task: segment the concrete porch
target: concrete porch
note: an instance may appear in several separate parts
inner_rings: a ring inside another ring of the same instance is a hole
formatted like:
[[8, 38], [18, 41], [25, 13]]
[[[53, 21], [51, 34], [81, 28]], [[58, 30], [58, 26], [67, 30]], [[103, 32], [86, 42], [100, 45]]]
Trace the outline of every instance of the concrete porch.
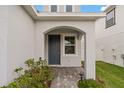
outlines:
[[52, 68], [55, 73], [55, 77], [53, 81], [52, 80], [51, 88], [77, 88], [78, 87], [77, 84], [78, 80], [80, 80], [80, 75], [79, 75], [82, 71], [83, 73], [83, 68], [79, 67], [52, 67]]

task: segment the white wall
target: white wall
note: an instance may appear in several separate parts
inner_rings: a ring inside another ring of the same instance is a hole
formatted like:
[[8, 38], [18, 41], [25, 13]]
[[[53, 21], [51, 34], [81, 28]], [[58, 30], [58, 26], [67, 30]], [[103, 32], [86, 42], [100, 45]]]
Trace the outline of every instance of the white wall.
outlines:
[[0, 15], [0, 85], [6, 84], [7, 80], [7, 76], [6, 78], [7, 74], [7, 68], [6, 70], [7, 66], [7, 55], [6, 57], [7, 53], [7, 35], [8, 27], [7, 29], [8, 25], [8, 19], [7, 21], [8, 17], [7, 14], [8, 16], [8, 7], [4, 6], [0, 6], [0, 12], [1, 10]]
[[[24, 10], [21, 6], [0, 6], [1, 11], [4, 13], [3, 16], [1, 14], [0, 17], [2, 22], [0, 22], [0, 32], [2, 32], [4, 36], [5, 37], [1, 37], [4, 38], [2, 42], [2, 48], [0, 48], [2, 51], [2, 56], [4, 56], [5, 57], [1, 60], [0, 61], [0, 81], [5, 81], [9, 82], [15, 78], [16, 77], [16, 73], [14, 71], [15, 68], [20, 66], [24, 66], [24, 62], [29, 58], [35, 57], [34, 56], [34, 24], [33, 20], [31, 18]], [[4, 82], [0, 82], [0, 85], [4, 85], [6, 83]], [[0, 37], [2, 36], [1, 34]], [[2, 50], [3, 48], [4, 50]], [[5, 9], [2, 9], [3, 8]]]
[[8, 35], [7, 42], [8, 40], [7, 50], [8, 48], [7, 54], [8, 57], [7, 66], [8, 64], [7, 69], [8, 73], [7, 75], [8, 81], [12, 80], [15, 76], [14, 72], [13, 71], [16, 67], [21, 66], [23, 66], [26, 59], [34, 57], [34, 23], [30, 16], [26, 13], [22, 7], [18, 6], [9, 6], [9, 16]]
[[[96, 21], [95, 29], [96, 33], [96, 46], [97, 46], [96, 50], [97, 56], [96, 54], [97, 60], [101, 60], [114, 64], [112, 63], [119, 65], [119, 66], [123, 66], [123, 61], [121, 57], [121, 54], [124, 54], [124, 27], [123, 29], [124, 25], [123, 26], [124, 22], [124, 14], [123, 9], [124, 11], [124, 6], [120, 5], [122, 6], [116, 6], [116, 11], [115, 9], [116, 17], [116, 25], [110, 27], [106, 29], [105, 28], [105, 18], [102, 18]], [[113, 56], [114, 54], [116, 57], [116, 61]], [[111, 50], [114, 49], [115, 49], [115, 51]], [[100, 50], [103, 49], [103, 51]]]

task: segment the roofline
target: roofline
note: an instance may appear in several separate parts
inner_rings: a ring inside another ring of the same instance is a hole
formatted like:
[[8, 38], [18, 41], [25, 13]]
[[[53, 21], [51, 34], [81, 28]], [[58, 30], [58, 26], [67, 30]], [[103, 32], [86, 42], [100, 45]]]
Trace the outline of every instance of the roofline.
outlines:
[[108, 5], [107, 8], [102, 12], [107, 12], [113, 8], [117, 7], [115, 6], [117, 5]]
[[99, 18], [105, 17], [105, 13], [104, 12], [100, 13], [79, 13], [81, 12], [77, 13], [64, 13], [64, 16], [63, 13], [43, 13], [45, 12], [41, 13], [37, 13], [37, 12], [33, 6], [31, 5], [22, 5], [22, 6], [31, 17], [35, 20], [61, 20], [59, 19], [64, 20], [91, 20], [89, 19], [94, 20], [95, 20]]

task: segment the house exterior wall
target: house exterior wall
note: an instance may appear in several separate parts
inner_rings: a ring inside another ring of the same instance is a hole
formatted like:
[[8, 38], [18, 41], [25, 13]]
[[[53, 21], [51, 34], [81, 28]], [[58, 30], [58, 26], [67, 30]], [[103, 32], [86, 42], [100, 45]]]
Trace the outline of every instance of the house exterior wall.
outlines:
[[43, 12], [49, 12], [49, 5], [45, 5], [43, 8]]
[[7, 80], [7, 76], [6, 78], [7, 74], [7, 68], [6, 70], [7, 66], [7, 35], [8, 27], [7, 29], [8, 25], [8, 19], [7, 21], [8, 17], [8, 7], [4, 6], [1, 6], [0, 9], [1, 13], [0, 11], [0, 85], [6, 84]]
[[80, 12], [80, 5], [74, 5], [75, 9], [75, 12]]
[[[95, 28], [94, 21], [37, 21], [35, 25], [36, 37], [35, 35], [36, 39], [36, 49], [35, 54], [36, 58], [41, 57], [43, 58], [41, 59], [45, 59], [45, 37], [44, 33], [48, 31], [50, 29], [56, 27], [63, 26], [67, 26], [74, 27], [80, 29], [86, 33], [86, 78], [91, 78], [95, 79]], [[70, 63], [72, 63], [71, 66], [80, 66], [80, 61], [75, 59], [76, 60], [73, 60], [74, 56], [72, 56], [68, 57], [64, 56], [66, 60], [63, 60], [62, 62], [63, 66], [70, 66], [70, 64], [68, 64], [69, 59], [70, 59]], [[75, 62], [76, 61], [79, 63], [75, 64]], [[81, 47], [82, 50], [85, 47]], [[85, 41], [80, 41], [83, 42]], [[81, 55], [83, 55], [82, 53]]]
[[[123, 29], [124, 25], [123, 27], [124, 21], [124, 14], [123, 9], [124, 11], [124, 6], [122, 5], [117, 5], [115, 11], [116, 24], [115, 25], [110, 27], [106, 29], [105, 26], [105, 18], [98, 19], [96, 22], [95, 28], [96, 34], [96, 59], [98, 60], [102, 60], [106, 62], [107, 62], [121, 66], [124, 66], [124, 62], [122, 58], [121, 59], [121, 54], [124, 54], [124, 42], [123, 44], [124, 40], [123, 42], [124, 38], [124, 31]], [[116, 58], [114, 57], [112, 56], [116, 56]], [[114, 52], [113, 50], [114, 48]]]
[[[58, 12], [65, 12], [66, 10], [65, 9], [66, 5], [58, 5]], [[72, 5], [73, 10], [72, 8], [73, 12], [80, 12], [80, 5]], [[50, 12], [50, 5], [44, 5], [43, 8], [44, 6], [43, 11], [44, 12]]]
[[59, 12], [64, 12], [64, 6], [63, 5], [59, 5]]
[[[0, 60], [0, 85], [3, 85], [12, 80], [16, 77], [16, 73], [14, 71], [15, 68], [21, 66], [25, 67], [24, 66], [24, 62], [29, 58], [32, 58], [34, 55], [34, 23], [33, 21], [24, 10], [22, 7], [18, 6], [0, 6], [1, 11], [0, 18], [2, 19], [0, 23], [1, 24], [0, 28], [4, 36], [2, 40], [3, 45], [0, 49], [1, 50], [5, 53], [2, 54], [4, 54], [2, 60]], [[3, 49], [5, 50], [2, 50]]]

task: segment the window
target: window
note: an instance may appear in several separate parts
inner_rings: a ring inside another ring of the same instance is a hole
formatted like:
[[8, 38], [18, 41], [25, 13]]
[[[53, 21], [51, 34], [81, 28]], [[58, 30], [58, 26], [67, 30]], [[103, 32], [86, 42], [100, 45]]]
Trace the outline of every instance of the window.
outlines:
[[115, 25], [115, 8], [113, 9], [106, 14], [106, 28], [110, 27], [114, 25]]
[[66, 5], [66, 12], [72, 12], [72, 5]]
[[57, 5], [51, 5], [51, 12], [57, 12]]
[[65, 39], [64, 41], [65, 47], [65, 54], [75, 54], [75, 36], [65, 36], [64, 40]]

